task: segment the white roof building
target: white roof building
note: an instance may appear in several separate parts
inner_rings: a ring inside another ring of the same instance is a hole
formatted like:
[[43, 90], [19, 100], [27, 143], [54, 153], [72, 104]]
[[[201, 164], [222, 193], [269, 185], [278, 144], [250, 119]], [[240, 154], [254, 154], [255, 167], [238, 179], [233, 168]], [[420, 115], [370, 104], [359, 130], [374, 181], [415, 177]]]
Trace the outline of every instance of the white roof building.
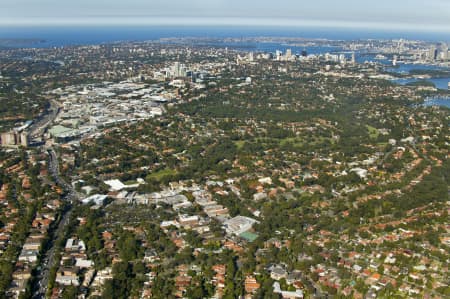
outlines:
[[69, 238], [66, 243], [65, 250], [72, 251], [85, 251], [86, 249], [85, 243], [81, 240], [74, 238]]
[[273, 285], [274, 293], [282, 294], [280, 295], [284, 298], [303, 298], [304, 296], [303, 291], [301, 290], [296, 290], [295, 292], [291, 291], [285, 291], [281, 290], [280, 283], [275, 281]]
[[97, 205], [102, 205], [104, 201], [108, 196], [106, 195], [95, 194], [82, 200], [83, 205], [84, 204], [88, 204], [92, 202], [93, 202]]
[[112, 191], [119, 191], [125, 188], [126, 186], [120, 180], [116, 179], [112, 180], [104, 181], [104, 183], [110, 186]]
[[235, 217], [230, 219], [224, 222], [224, 226], [227, 233], [232, 234], [238, 235], [251, 229], [254, 223], [258, 223], [258, 221], [254, 219], [248, 217], [242, 216], [237, 216]]

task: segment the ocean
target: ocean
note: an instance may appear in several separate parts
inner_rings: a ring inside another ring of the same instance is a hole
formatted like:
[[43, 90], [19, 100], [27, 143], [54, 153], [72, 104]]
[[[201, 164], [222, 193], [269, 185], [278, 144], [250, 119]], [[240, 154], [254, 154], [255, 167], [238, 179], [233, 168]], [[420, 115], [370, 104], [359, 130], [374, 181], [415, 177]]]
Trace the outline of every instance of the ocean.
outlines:
[[427, 107], [438, 106], [445, 107], [450, 109], [450, 97], [437, 97], [435, 98], [427, 99], [423, 104], [423, 106]]
[[171, 37], [215, 37], [219, 38], [228, 37], [238, 38], [243, 37], [266, 37], [270, 36], [289, 37], [320, 38], [339, 40], [378, 39], [392, 39], [401, 38], [431, 41], [450, 41], [448, 34], [439, 33], [419, 32], [374, 31], [357, 29], [313, 28], [309, 27], [303, 28], [272, 27], [212, 26], [188, 26], [184, 27], [178, 26], [123, 26], [119, 27], [111, 26], [56, 26], [52, 27], [44, 26], [18, 26], [14, 27], [0, 27], [0, 39], [38, 39], [42, 42], [31, 44], [16, 44], [20, 47], [55, 47], [73, 45], [87, 45], [107, 43], [122, 41], [139, 41], [154, 40]]

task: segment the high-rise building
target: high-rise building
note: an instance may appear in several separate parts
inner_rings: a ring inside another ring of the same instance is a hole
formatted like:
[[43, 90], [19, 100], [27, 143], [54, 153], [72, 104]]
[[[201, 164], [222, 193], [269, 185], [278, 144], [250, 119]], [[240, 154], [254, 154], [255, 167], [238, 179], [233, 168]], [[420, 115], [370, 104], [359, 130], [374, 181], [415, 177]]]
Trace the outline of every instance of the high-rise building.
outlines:
[[447, 44], [445, 43], [443, 43], [441, 47], [440, 58], [440, 60], [444, 61], [448, 61], [449, 59], [449, 55], [448, 57], [449, 51], [449, 49]]
[[435, 61], [437, 58], [437, 54], [438, 52], [436, 46], [434, 46], [434, 45], [430, 47], [428, 54], [428, 59], [431, 61]]
[[182, 65], [178, 62], [175, 62], [173, 66], [172, 72], [174, 77], [178, 77], [180, 72], [181, 66]]
[[286, 55], [285, 55], [288, 60], [292, 57], [292, 50], [291, 49], [287, 49], [286, 51]]
[[16, 145], [16, 134], [13, 132], [8, 132], [6, 133], [2, 133], [1, 136], [1, 145], [4, 146], [11, 146]]
[[21, 134], [20, 132], [19, 139], [20, 145], [24, 147], [28, 147], [29, 144], [28, 135], [26, 132], [22, 132]]
[[1, 146], [6, 147], [16, 147], [21, 146], [28, 147], [29, 143], [28, 137], [28, 133], [24, 131], [20, 132], [19, 132], [15, 130], [14, 131], [6, 132], [7, 133], [2, 133], [0, 137], [1, 141]]
[[249, 62], [253, 62], [254, 60], [254, 53], [252, 52], [251, 51], [248, 55], [248, 60]]
[[188, 70], [185, 65], [180, 63], [181, 62], [175, 62], [173, 66], [171, 67], [169, 71], [170, 73], [170, 77], [185, 77]]
[[276, 50], [276, 60], [279, 61], [280, 61], [282, 56], [282, 52], [280, 50]]

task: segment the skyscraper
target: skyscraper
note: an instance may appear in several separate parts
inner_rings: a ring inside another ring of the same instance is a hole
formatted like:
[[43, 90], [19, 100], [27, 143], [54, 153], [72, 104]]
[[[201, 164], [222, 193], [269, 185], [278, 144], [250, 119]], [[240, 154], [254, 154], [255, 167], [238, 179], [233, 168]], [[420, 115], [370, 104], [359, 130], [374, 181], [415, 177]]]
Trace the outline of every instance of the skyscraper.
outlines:
[[279, 61], [280, 61], [282, 56], [282, 52], [280, 50], [276, 50], [276, 60]]
[[291, 59], [292, 53], [291, 49], [287, 49], [286, 52], [286, 57], [289, 61], [290, 57]]
[[443, 61], [448, 61], [449, 58], [448, 54], [449, 56], [449, 49], [447, 44], [445, 43], [444, 42], [441, 46], [440, 59]]
[[437, 58], [437, 52], [438, 54], [436, 46], [435, 47], [434, 45], [430, 47], [428, 54], [428, 59], [431, 61], [435, 61]]
[[395, 55], [393, 57], [392, 65], [395, 66], [397, 65], [397, 61], [398, 57], [399, 56]]

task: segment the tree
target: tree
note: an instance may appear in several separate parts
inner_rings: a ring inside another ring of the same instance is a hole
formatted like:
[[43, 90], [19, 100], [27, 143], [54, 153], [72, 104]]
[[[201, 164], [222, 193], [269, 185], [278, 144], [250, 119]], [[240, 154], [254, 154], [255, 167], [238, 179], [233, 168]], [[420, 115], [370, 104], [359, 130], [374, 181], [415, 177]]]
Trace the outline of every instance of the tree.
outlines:
[[77, 298], [77, 294], [78, 292], [76, 287], [71, 285], [72, 286], [69, 286], [65, 287], [62, 293], [62, 298], [65, 299], [75, 299]]
[[124, 231], [118, 240], [117, 245], [119, 249], [120, 257], [125, 261], [131, 261], [136, 259], [138, 255], [139, 251], [139, 248], [138, 241], [132, 233], [127, 231]]

